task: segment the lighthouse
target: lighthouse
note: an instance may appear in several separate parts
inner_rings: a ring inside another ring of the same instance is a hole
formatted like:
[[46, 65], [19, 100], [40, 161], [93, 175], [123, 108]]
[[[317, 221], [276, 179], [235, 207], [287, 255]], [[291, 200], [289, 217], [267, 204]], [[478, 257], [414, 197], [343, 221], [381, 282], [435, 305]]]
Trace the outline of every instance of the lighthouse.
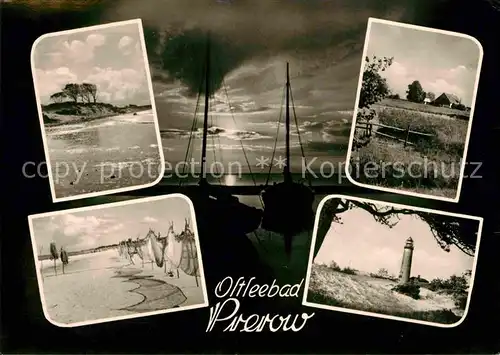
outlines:
[[400, 284], [405, 284], [405, 283], [409, 282], [411, 274], [411, 268], [412, 258], [414, 247], [413, 240], [410, 236], [406, 241], [404, 248], [401, 267], [400, 274], [399, 273], [400, 280]]

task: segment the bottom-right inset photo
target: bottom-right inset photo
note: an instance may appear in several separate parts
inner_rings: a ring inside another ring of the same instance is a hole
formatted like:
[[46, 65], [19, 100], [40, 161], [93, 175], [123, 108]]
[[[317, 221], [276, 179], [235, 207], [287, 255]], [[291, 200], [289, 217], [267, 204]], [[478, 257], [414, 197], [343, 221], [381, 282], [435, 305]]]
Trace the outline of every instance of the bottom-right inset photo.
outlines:
[[325, 198], [318, 207], [302, 303], [307, 306], [331, 310], [443, 327], [453, 327], [459, 325], [465, 318], [469, 307], [474, 278], [483, 220], [483, 218], [340, 195], [332, 195]]

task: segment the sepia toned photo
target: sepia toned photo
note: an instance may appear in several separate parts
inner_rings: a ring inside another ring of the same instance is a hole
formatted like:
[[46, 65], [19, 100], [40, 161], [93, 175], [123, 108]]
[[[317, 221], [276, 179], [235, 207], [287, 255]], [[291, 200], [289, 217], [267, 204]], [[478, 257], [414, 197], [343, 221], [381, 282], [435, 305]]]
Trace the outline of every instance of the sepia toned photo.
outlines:
[[474, 107], [483, 54], [481, 44], [471, 36], [371, 18], [368, 23], [351, 134], [346, 173], [352, 183], [379, 190], [454, 202], [458, 201], [466, 164], [465, 160], [474, 111]]
[[51, 323], [61, 327], [70, 327], [206, 307], [208, 302], [194, 209], [190, 200], [182, 194], [167, 195], [112, 203], [96, 206], [40, 214], [29, 216], [29, 222], [38, 281], [44, 314]]
[[483, 218], [455, 214], [346, 196], [333, 195], [324, 199], [319, 206], [311, 250], [303, 300], [303, 305], [325, 309], [443, 327], [451, 327], [459, 325], [467, 315], [473, 285]]
[[[52, 197], [55, 202], [88, 197], [151, 186], [160, 180], [164, 172], [164, 160], [141, 20], [131, 20], [42, 35], [33, 45], [31, 62]], [[35, 169], [28, 161], [23, 168], [25, 173]]]

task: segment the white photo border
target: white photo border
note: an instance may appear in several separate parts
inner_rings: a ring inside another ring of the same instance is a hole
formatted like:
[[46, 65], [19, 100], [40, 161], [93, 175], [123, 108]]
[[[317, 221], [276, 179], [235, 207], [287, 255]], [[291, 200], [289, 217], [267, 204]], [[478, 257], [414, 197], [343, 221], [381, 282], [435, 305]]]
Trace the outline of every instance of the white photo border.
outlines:
[[[69, 328], [91, 325], [151, 316], [208, 307], [209, 303], [200, 243], [194, 206], [191, 200], [185, 195], [178, 193], [166, 195], [142, 198], [97, 205], [37, 214], [28, 216], [28, 220], [38, 285], [43, 312], [46, 319], [52, 324], [58, 327]], [[149, 312], [139, 312], [135, 314], [71, 323], [62, 323], [55, 321], [51, 318], [47, 308], [45, 297], [41, 271], [38, 265], [38, 254], [35, 233], [33, 225], [33, 220], [35, 219], [78, 212], [91, 211], [102, 209], [107, 209], [127, 205], [139, 204], [173, 198], [180, 198], [185, 200], [189, 204], [191, 215], [191, 221], [195, 238], [200, 275], [200, 284], [203, 294], [204, 302], [200, 304]]]
[[[478, 258], [479, 249], [483, 225], [483, 218], [474, 216], [447, 212], [425, 208], [411, 206], [371, 199], [349, 196], [338, 194], [334, 194], [326, 196], [322, 199], [317, 208], [310, 250], [304, 289], [302, 300], [302, 305], [315, 308], [365, 316], [425, 325], [443, 328], [453, 328], [459, 326], [465, 320], [469, 310], [471, 298], [473, 290]], [[319, 222], [323, 206], [326, 202], [333, 198], [339, 198], [349, 200], [353, 200], [361, 202], [368, 202], [386, 206], [409, 209], [416, 211], [438, 214], [478, 221], [479, 222], [476, 245], [473, 264], [471, 272], [470, 283], [470, 287], [465, 308], [464, 313], [460, 320], [452, 324], [444, 324], [419, 320], [415, 319], [400, 317], [365, 311], [361, 311], [342, 307], [331, 306], [308, 302], [307, 299], [311, 275], [311, 271], [314, 260], [314, 253]]]
[[484, 54], [483, 48], [480, 42], [472, 36], [460, 33], [404, 23], [370, 17], [368, 21], [364, 44], [357, 89], [355, 104], [347, 153], [345, 167], [345, 173], [347, 178], [352, 184], [369, 189], [416, 197], [457, 203], [459, 201], [466, 164], [461, 164], [460, 175], [455, 197], [453, 198], [430, 195], [430, 194], [412, 192], [393, 188], [375, 186], [358, 182], [351, 175], [349, 171], [351, 162], [353, 142], [355, 133], [356, 121], [361, 90], [365, 59], [368, 48], [369, 38], [370, 40], [371, 24], [376, 23], [430, 32], [438, 33], [451, 36], [466, 38], [472, 41], [478, 46], [479, 52], [479, 57], [473, 92], [467, 132], [466, 138], [464, 144], [464, 149], [462, 157], [462, 162], [466, 161], [473, 120], [479, 82]]
[[[48, 33], [42, 35], [36, 39], [32, 46], [30, 58], [33, 81], [39, 119], [41, 130], [45, 156], [48, 172], [48, 176], [51, 195], [53, 202], [60, 202], [77, 200], [136, 190], [152, 187], [159, 183], [163, 178], [165, 171], [165, 160], [160, 131], [151, 76], [144, 35], [144, 32], [141, 19], [130, 20], [114, 22], [106, 24], [91, 26], [68, 30]], [[64, 197], [57, 197], [56, 194], [47, 140], [47, 136], [43, 119], [43, 115], [41, 101], [38, 89], [35, 62], [34, 58], [37, 46], [44, 38], [54, 37], [89, 31], [122, 26], [133, 24], [138, 26], [141, 48], [143, 55], [146, 76], [154, 120], [157, 142], [157, 146], [159, 150], [161, 171], [158, 177], [155, 181], [146, 184], [113, 189], [102, 191], [80, 194]]]

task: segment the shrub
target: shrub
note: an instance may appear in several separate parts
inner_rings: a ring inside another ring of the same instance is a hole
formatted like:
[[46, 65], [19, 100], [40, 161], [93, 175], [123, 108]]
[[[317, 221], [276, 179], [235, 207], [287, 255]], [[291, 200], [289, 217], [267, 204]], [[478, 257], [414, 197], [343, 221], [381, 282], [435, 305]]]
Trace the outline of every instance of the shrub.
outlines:
[[328, 267], [333, 270], [336, 271], [342, 271], [342, 270], [338, 264], [334, 261], [331, 261], [330, 265]]
[[460, 309], [463, 310], [465, 310], [467, 302], [468, 296], [466, 293], [464, 294], [458, 294], [454, 296], [455, 300], [455, 306]]
[[54, 119], [53, 119], [48, 116], [49, 115], [43, 114], [43, 122], [46, 123], [54, 123], [59, 121]]
[[378, 273], [370, 273], [370, 276], [374, 278], [385, 279], [394, 279], [394, 277], [389, 274], [388, 270], [384, 268], [380, 268], [377, 272]]
[[346, 274], [355, 275], [357, 274], [357, 270], [349, 267], [345, 267], [340, 271]]
[[67, 108], [63, 109], [56, 111], [57, 114], [64, 115], [77, 115], [79, 111], [75, 108]]
[[447, 294], [452, 295], [455, 301], [455, 306], [460, 309], [464, 310], [467, 302], [468, 294], [468, 282], [465, 275], [459, 276], [453, 275], [449, 278], [444, 280], [437, 278], [432, 280], [429, 285], [429, 290], [436, 292], [442, 292]]
[[420, 286], [414, 283], [410, 282], [409, 283], [401, 284], [397, 285], [391, 289], [394, 291], [405, 295], [406, 295], [413, 298], [414, 299], [420, 299]]

